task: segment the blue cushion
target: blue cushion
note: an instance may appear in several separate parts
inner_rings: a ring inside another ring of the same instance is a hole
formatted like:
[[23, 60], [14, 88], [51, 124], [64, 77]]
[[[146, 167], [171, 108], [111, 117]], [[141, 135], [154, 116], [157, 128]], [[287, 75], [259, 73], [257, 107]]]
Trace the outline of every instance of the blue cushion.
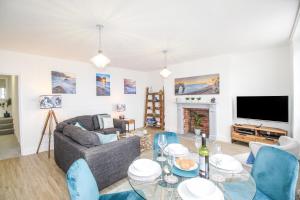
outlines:
[[257, 188], [255, 196], [253, 200], [273, 200], [270, 198], [259, 190]]
[[101, 195], [99, 199], [100, 200], [143, 200], [145, 199], [136, 193], [137, 192], [131, 191], [125, 191], [127, 192], [123, 192], [110, 194]]
[[118, 134], [103, 134], [96, 132], [95, 132], [99, 138], [100, 144], [106, 144], [111, 142], [116, 141], [118, 140], [117, 135]]
[[79, 159], [72, 164], [68, 171], [66, 176], [67, 182], [68, 187], [71, 200], [95, 200], [99, 199], [99, 193], [96, 181], [95, 180], [92, 173], [89, 168], [85, 160], [81, 159]]
[[248, 164], [254, 164], [255, 160], [255, 158], [252, 152], [250, 152], [246, 162]]
[[285, 151], [281, 150], [277, 148], [264, 146], [258, 151], [251, 173], [256, 183], [256, 188], [265, 195], [269, 197], [273, 200], [295, 200], [296, 186], [298, 177], [299, 165], [297, 158], [293, 155]]
[[77, 127], [78, 127], [83, 130], [87, 131], [87, 129], [86, 129], [78, 122], [77, 122], [73, 125]]

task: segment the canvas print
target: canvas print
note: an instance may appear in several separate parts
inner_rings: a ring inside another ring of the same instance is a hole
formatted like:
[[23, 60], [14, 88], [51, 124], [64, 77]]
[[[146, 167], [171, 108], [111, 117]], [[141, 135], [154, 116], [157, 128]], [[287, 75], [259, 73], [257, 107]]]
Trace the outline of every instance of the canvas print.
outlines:
[[60, 95], [41, 95], [40, 98], [40, 108], [43, 109], [57, 108], [61, 108], [62, 104], [62, 96]]
[[96, 76], [96, 95], [99, 96], [110, 96], [110, 76], [109, 74], [105, 74], [97, 73]]
[[180, 78], [175, 79], [175, 94], [178, 95], [191, 95], [212, 94], [219, 94], [219, 74], [212, 74], [210, 75], [196, 76], [192, 77]]
[[69, 73], [65, 73], [56, 71], [51, 71], [52, 85], [52, 93], [55, 94], [76, 94], [76, 79], [74, 75], [74, 74]]
[[124, 79], [124, 94], [136, 94], [136, 81], [131, 79]]

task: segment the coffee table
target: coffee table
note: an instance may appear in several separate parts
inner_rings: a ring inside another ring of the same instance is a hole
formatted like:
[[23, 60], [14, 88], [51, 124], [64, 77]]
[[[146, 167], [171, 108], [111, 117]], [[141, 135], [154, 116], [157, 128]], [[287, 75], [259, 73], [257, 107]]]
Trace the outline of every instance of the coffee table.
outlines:
[[[231, 174], [224, 172], [222, 172], [210, 164], [210, 170], [209, 179], [215, 183], [221, 190], [223, 192], [225, 200], [251, 200], [254, 198], [256, 191], [256, 185], [254, 180], [248, 171], [244, 170], [240, 173], [236, 174]], [[180, 183], [190, 178], [188, 178], [177, 176], [179, 181], [175, 184], [169, 184], [164, 181], [165, 172], [163, 171], [162, 175], [152, 182], [147, 182], [147, 183], [134, 180], [129, 177], [128, 178], [129, 183], [133, 190], [143, 198], [149, 200], [155, 199], [156, 200], [179, 200], [181, 199], [177, 191], [177, 188]], [[162, 168], [168, 163], [165, 162], [159, 162]], [[198, 154], [193, 153], [195, 157]], [[152, 159], [155, 160], [155, 155]], [[140, 157], [136, 159], [143, 158], [144, 157]]]

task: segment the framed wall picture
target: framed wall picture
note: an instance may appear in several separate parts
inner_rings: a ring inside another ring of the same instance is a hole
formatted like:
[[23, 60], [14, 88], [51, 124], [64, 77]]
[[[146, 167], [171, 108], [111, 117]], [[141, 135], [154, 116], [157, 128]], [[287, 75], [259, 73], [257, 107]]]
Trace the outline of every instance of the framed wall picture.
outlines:
[[55, 71], [51, 71], [52, 89], [52, 93], [55, 94], [76, 94], [76, 78], [74, 74], [70, 73], [61, 72]]
[[96, 95], [99, 96], [110, 96], [110, 76], [111, 75], [107, 74], [96, 73]]
[[124, 79], [124, 94], [136, 94], [136, 81], [131, 79]]
[[197, 76], [181, 78], [176, 78], [175, 81], [175, 95], [191, 95], [212, 94], [219, 94], [220, 90], [219, 89], [219, 74], [211, 74], [209, 75]]

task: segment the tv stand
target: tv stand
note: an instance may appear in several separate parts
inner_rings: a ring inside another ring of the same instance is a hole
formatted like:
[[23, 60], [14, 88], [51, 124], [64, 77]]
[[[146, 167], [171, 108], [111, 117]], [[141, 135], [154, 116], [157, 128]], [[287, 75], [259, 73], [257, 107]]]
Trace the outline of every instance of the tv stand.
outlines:
[[231, 138], [232, 142], [238, 141], [240, 142], [249, 143], [250, 141], [263, 142], [261, 143], [273, 144], [278, 142], [278, 138], [281, 136], [285, 136], [289, 133], [287, 131], [282, 129], [269, 127], [260, 126], [245, 124], [234, 124], [233, 126], [232, 124]]

